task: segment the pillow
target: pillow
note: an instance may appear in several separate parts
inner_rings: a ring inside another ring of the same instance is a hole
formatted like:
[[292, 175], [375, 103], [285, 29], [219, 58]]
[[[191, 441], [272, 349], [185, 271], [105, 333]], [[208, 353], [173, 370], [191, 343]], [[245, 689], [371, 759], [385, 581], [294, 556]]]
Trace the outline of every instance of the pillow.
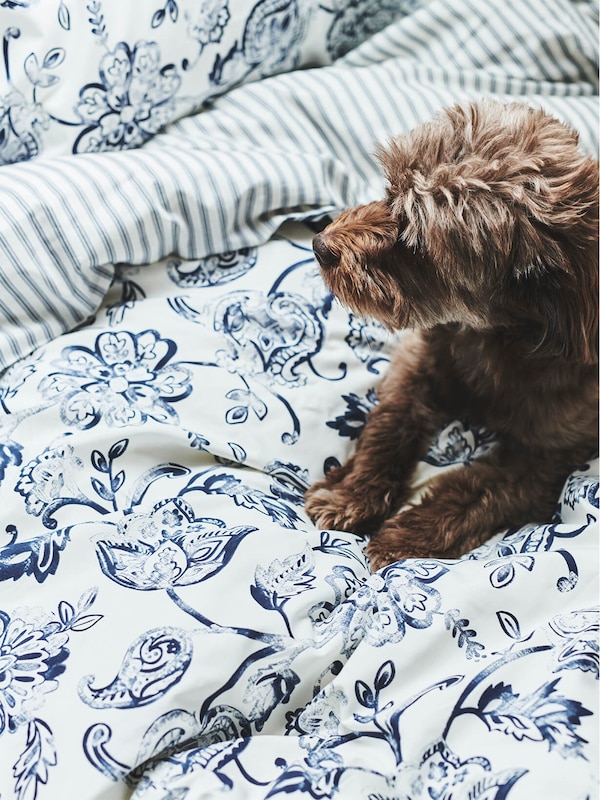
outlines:
[[334, 0], [325, 8], [315, 0], [162, 0], [128, 3], [120, 0], [9, 0], [1, 3], [4, 34], [4, 76], [0, 77], [0, 165], [44, 155], [120, 150], [138, 146], [168, 123], [204, 107], [212, 98], [241, 83], [301, 67], [323, 65], [345, 53], [399, 16], [403, 6], [413, 7], [416, 0]]

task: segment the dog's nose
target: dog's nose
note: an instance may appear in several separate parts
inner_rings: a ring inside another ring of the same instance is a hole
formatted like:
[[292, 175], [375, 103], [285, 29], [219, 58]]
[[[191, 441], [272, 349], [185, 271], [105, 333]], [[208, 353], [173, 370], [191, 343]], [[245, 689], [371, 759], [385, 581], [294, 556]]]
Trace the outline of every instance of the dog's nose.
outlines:
[[334, 254], [327, 245], [327, 235], [323, 233], [322, 234], [318, 234], [313, 238], [312, 243], [313, 250], [320, 265], [325, 268], [334, 266], [336, 262], [336, 258]]

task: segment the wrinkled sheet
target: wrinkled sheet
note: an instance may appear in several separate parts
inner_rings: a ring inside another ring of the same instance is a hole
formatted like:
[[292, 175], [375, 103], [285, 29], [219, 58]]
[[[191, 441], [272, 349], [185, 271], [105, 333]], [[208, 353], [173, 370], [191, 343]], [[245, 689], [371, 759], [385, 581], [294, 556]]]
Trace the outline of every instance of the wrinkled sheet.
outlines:
[[[3, 275], [48, 293], [54, 304], [19, 310], [5, 292], [0, 348], [6, 369], [0, 381], [0, 797], [22, 800], [176, 800], [289, 796], [359, 798], [584, 798], [594, 796], [598, 779], [598, 460], [569, 477], [550, 523], [497, 533], [484, 546], [456, 561], [406, 560], [370, 575], [361, 536], [314, 528], [303, 509], [303, 490], [329, 466], [349, 456], [395, 347], [403, 341], [341, 309], [323, 286], [309, 244], [321, 215], [376, 196], [382, 185], [370, 145], [453, 100], [492, 91], [543, 103], [581, 130], [582, 146], [594, 152], [597, 99], [585, 36], [586, 3], [556, 3], [524, 45], [506, 23], [526, 6], [430, 2], [330, 67], [283, 75], [239, 88], [131, 152], [43, 159], [1, 168], [0, 262]], [[458, 418], [440, 429], [422, 466], [423, 475], [467, 463], [494, 446], [491, 433]], [[265, 120], [258, 130], [249, 123], [252, 113]]]

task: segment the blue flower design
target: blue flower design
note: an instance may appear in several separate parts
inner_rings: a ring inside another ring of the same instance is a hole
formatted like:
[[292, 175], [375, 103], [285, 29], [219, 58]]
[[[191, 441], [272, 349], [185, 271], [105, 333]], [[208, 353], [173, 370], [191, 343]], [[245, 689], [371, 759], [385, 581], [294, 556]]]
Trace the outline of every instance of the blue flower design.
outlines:
[[[244, 508], [251, 509], [267, 515], [275, 522], [286, 528], [295, 528], [297, 523], [302, 520], [293, 508], [285, 501], [290, 499], [283, 492], [279, 495], [282, 499], [248, 486], [232, 475], [227, 473], [215, 473], [208, 477], [202, 485], [193, 484], [193, 479], [189, 484], [194, 488], [210, 494], [218, 494], [230, 496], [236, 505]], [[298, 505], [297, 494], [291, 501]]]
[[209, 77], [212, 85], [221, 89], [228, 88], [249, 79], [254, 79], [294, 69], [298, 65], [299, 55], [299, 46], [305, 36], [306, 28], [306, 19], [299, 9], [297, 0], [258, 0], [246, 22], [241, 44], [237, 40], [225, 55], [217, 54], [212, 71]]
[[[42, 131], [47, 130], [50, 122], [50, 117], [34, 99], [30, 101], [11, 81], [11, 72], [9, 62], [9, 44], [11, 39], [18, 39], [22, 33], [17, 27], [9, 27], [4, 34], [4, 68], [9, 90], [4, 96], [0, 96], [0, 165], [13, 163], [29, 159], [38, 155], [42, 148]], [[48, 53], [41, 69], [33, 53], [25, 60], [24, 70], [32, 85], [49, 85], [58, 79], [46, 71], [57, 65], [56, 54], [62, 52], [57, 49]], [[14, 8], [18, 6], [27, 7], [26, 3], [16, 3], [9, 0], [0, 4], [0, 7]]]
[[244, 32], [242, 50], [246, 63], [252, 67], [260, 66], [263, 75], [292, 68], [296, 64], [298, 56], [297, 48], [304, 35], [304, 19], [299, 10], [297, 0], [259, 0], [247, 20]]
[[225, 28], [229, 22], [230, 16], [228, 6], [228, 0], [205, 0], [199, 3], [195, 13], [186, 12], [186, 18], [188, 25], [188, 36], [199, 43], [202, 48], [208, 44], [220, 42]]
[[581, 473], [577, 472], [570, 476], [567, 482], [563, 495], [563, 503], [573, 510], [577, 504], [585, 500], [587, 500], [594, 508], [598, 509], [600, 505], [599, 496], [599, 483], [598, 478], [589, 473]]
[[21, 471], [20, 477], [15, 487], [15, 491], [25, 498], [27, 512], [35, 516], [40, 516], [50, 503], [62, 497], [78, 497], [82, 496], [77, 486], [76, 473], [82, 471], [83, 463], [74, 453], [72, 446], [65, 441], [47, 448], [38, 456], [27, 463]]
[[366, 365], [369, 371], [378, 374], [378, 370], [374, 366], [381, 361], [388, 361], [387, 348], [389, 343], [388, 339], [389, 335], [381, 324], [373, 320], [365, 321], [349, 313], [349, 331], [345, 338], [346, 342], [360, 361]]
[[335, 17], [328, 32], [327, 41], [327, 47], [332, 59], [336, 59], [353, 49], [368, 38], [394, 21], [402, 12], [406, 13], [411, 5], [415, 4], [414, 0], [408, 0], [399, 6], [398, 0], [345, 0], [341, 2], [335, 2]]
[[88, 84], [81, 89], [75, 111], [84, 123], [88, 125], [73, 144], [73, 152], [90, 152], [137, 147], [149, 138], [174, 117], [175, 111], [174, 97], [180, 85], [181, 79], [174, 65], [160, 66], [160, 49], [155, 42], [138, 41], [132, 51], [126, 42], [119, 42], [115, 48], [103, 56], [99, 69], [100, 82]]
[[[511, 789], [518, 780], [526, 774], [527, 770], [510, 768], [494, 770], [488, 759], [480, 756], [463, 760], [449, 748], [443, 740], [432, 745], [425, 754], [419, 774], [420, 796], [432, 798], [432, 800], [450, 800], [457, 797], [467, 796], [474, 785], [480, 788], [484, 794], [479, 795], [498, 798], [507, 797]], [[412, 774], [413, 768], [409, 765], [405, 765], [406, 775]]]
[[258, 668], [250, 678], [244, 693], [244, 700], [252, 705], [247, 718], [253, 722], [256, 730], [261, 731], [273, 711], [283, 704], [287, 704], [295, 688], [300, 682], [300, 677], [290, 666], [291, 659], [289, 655], [279, 658], [274, 658], [267, 664]]
[[221, 285], [235, 280], [245, 274], [256, 265], [257, 257], [256, 248], [242, 248], [242, 249], [208, 257], [198, 262], [194, 261], [183, 261], [179, 259], [172, 259], [167, 264], [167, 269], [169, 276], [178, 286], [191, 287], [205, 287]]
[[495, 441], [494, 434], [481, 427], [470, 427], [466, 420], [453, 421], [437, 434], [436, 438], [423, 460], [427, 463], [437, 467], [443, 467], [456, 464], [467, 464], [489, 452], [494, 447]]
[[557, 646], [554, 651], [555, 659], [554, 673], [563, 670], [580, 670], [584, 672], [590, 672], [597, 680], [600, 674], [599, 610], [595, 608], [576, 611], [556, 616], [550, 621], [549, 626], [551, 637]]
[[17, 442], [10, 439], [6, 439], [0, 443], [0, 482], [3, 482], [5, 476], [7, 467], [11, 465], [20, 466], [22, 462], [22, 454], [23, 446]]
[[117, 534], [111, 538], [101, 537], [96, 538], [97, 556], [102, 570], [107, 577], [124, 587], [143, 591], [171, 589], [204, 581], [224, 568], [245, 536], [257, 529], [250, 526], [227, 527], [222, 520], [207, 518], [195, 518], [192, 508], [182, 499], [159, 503], [149, 514], [130, 515], [126, 520], [119, 523]]
[[337, 605], [330, 615], [323, 618], [321, 606], [314, 607], [310, 613], [319, 640], [328, 641], [331, 636], [342, 634], [341, 653], [350, 654], [359, 642], [365, 640], [375, 647], [402, 640], [408, 627], [418, 629], [430, 627], [441, 606], [441, 594], [432, 584], [448, 571], [441, 563], [421, 561], [413, 564], [403, 563], [394, 564], [381, 573], [374, 574], [344, 602]]
[[44, 704], [44, 696], [58, 688], [57, 678], [65, 669], [64, 663], [69, 653], [66, 647], [68, 636], [50, 615], [30, 609], [22, 609], [14, 612], [12, 617], [0, 609], [0, 734], [7, 728], [12, 731], [34, 719], [36, 711]]
[[0, 383], [0, 408], [7, 414], [11, 413], [8, 405], [8, 401], [16, 397], [19, 390], [26, 382], [37, 370], [37, 363], [40, 358], [39, 354], [30, 359], [18, 362], [7, 369], [2, 375]]
[[516, 575], [516, 568], [519, 567], [531, 572], [535, 564], [535, 559], [533, 556], [516, 552], [511, 547], [505, 546], [501, 546], [497, 549], [501, 552], [498, 557], [489, 561], [484, 564], [484, 568], [492, 569], [489, 577], [491, 585], [497, 589], [508, 586], [514, 579]]
[[341, 415], [339, 415], [332, 421], [326, 422], [327, 426], [338, 431], [339, 435], [354, 440], [358, 438], [364, 427], [369, 413], [375, 406], [377, 402], [376, 390], [372, 389], [367, 392], [366, 398], [362, 398], [354, 393], [347, 395], [342, 395], [342, 399], [346, 402], [347, 407], [345, 412]]
[[226, 338], [228, 349], [218, 351], [217, 355], [221, 363], [232, 372], [254, 375], [264, 375], [272, 383], [291, 386], [304, 385], [306, 379], [297, 369], [319, 351], [323, 337], [323, 329], [312, 306], [299, 295], [285, 292], [266, 295], [250, 292], [231, 292], [215, 309], [214, 329], [223, 333]]
[[302, 736], [299, 743], [307, 752], [306, 757], [301, 761], [289, 763], [283, 758], [278, 758], [275, 763], [282, 769], [282, 773], [273, 784], [269, 793], [272, 797], [278, 794], [304, 794], [316, 800], [323, 798], [330, 798], [339, 792], [339, 784], [344, 772], [344, 762], [342, 756], [336, 752], [318, 737], [308, 736]]
[[168, 364], [176, 350], [176, 345], [171, 340], [161, 338], [155, 330], [147, 330], [137, 334], [125, 331], [100, 333], [96, 339], [94, 349], [73, 345], [62, 350], [62, 359], [56, 363], [60, 370], [49, 374], [41, 383], [39, 389], [46, 398], [60, 399], [62, 420], [65, 424], [85, 429], [95, 426], [101, 418], [110, 427], [144, 424], [149, 418], [162, 423], [178, 422], [178, 416], [171, 404], [188, 396], [192, 390], [190, 372], [179, 364]]

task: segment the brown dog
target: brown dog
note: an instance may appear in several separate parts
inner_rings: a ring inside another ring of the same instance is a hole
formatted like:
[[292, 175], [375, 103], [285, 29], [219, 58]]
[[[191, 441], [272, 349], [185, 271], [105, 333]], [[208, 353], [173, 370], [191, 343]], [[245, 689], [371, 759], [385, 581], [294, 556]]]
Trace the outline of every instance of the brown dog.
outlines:
[[[325, 281], [343, 305], [362, 317], [373, 317], [391, 330], [412, 329], [400, 342], [352, 458], [307, 490], [306, 510], [318, 526], [373, 535], [366, 549], [373, 570], [406, 556], [457, 558], [505, 527], [550, 521], [566, 477], [595, 453], [598, 437], [598, 162], [578, 151], [578, 136], [557, 120], [524, 104], [487, 101], [448, 109], [378, 152], [389, 184], [385, 199], [344, 212], [312, 242]], [[463, 415], [497, 433], [498, 445], [482, 459], [436, 477], [419, 503], [407, 503], [413, 471], [441, 424]]]

